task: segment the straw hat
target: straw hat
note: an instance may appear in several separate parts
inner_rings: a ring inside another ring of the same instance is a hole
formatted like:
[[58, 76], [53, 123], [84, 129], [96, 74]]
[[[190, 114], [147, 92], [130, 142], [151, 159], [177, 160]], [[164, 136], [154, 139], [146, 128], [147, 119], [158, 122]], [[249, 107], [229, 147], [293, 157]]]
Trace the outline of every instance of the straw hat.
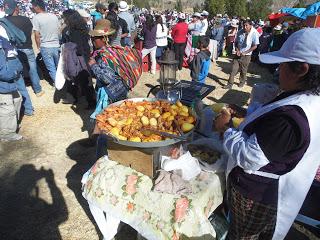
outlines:
[[89, 32], [89, 35], [92, 37], [107, 36], [111, 35], [115, 33], [115, 30], [111, 28], [111, 22], [109, 20], [105, 19], [101, 19], [97, 21], [96, 24], [95, 28]]

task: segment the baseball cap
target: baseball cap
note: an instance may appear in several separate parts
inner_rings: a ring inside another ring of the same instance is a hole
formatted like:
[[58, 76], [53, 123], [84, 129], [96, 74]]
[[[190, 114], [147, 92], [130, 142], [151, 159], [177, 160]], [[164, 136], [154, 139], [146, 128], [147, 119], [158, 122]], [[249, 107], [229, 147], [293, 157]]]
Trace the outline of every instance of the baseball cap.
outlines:
[[14, 0], [4, 0], [3, 4], [4, 8], [6, 14], [11, 15], [12, 15], [14, 11], [17, 6], [17, 2]]
[[204, 11], [200, 14], [203, 16], [209, 16], [209, 13], [207, 11], [203, 10]]
[[200, 19], [201, 15], [201, 14], [197, 12], [196, 11], [193, 15], [193, 17], [199, 17]]
[[279, 51], [270, 52], [265, 54], [260, 54], [259, 58], [262, 63], [271, 64], [296, 61], [311, 64], [320, 65], [320, 46], [319, 42], [320, 36], [320, 29], [316, 28], [307, 28], [298, 31], [292, 34], [285, 42]]

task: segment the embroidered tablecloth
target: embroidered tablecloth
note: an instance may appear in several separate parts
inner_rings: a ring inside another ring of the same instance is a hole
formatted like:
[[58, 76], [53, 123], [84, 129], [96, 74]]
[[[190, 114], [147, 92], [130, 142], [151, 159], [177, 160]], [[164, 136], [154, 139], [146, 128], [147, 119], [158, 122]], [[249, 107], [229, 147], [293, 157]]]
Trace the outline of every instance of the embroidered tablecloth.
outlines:
[[94, 165], [87, 173], [85, 183], [83, 187], [83, 195], [89, 203], [97, 207], [116, 218], [130, 225], [137, 230], [140, 234], [148, 239], [172, 239], [177, 240], [186, 237], [216, 236], [215, 231], [208, 220], [208, 216], [222, 203], [224, 184], [224, 177], [213, 173], [203, 172], [195, 179], [191, 181], [192, 189], [193, 193], [189, 195], [176, 195], [156, 192], [152, 191], [153, 183], [149, 177], [138, 172], [130, 168], [119, 164], [105, 157], [98, 160]]

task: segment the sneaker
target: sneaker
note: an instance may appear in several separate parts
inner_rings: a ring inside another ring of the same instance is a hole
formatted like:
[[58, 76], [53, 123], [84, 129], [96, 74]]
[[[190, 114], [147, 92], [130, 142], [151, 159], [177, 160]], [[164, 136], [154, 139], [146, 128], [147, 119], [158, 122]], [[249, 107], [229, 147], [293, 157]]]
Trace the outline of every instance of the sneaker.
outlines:
[[0, 140], [3, 141], [17, 141], [22, 139], [23, 138], [22, 135], [14, 133], [15, 134], [11, 134], [6, 136], [0, 137]]
[[222, 87], [224, 89], [231, 89], [232, 88], [232, 84], [228, 84]]
[[240, 82], [238, 86], [240, 88], [242, 88], [245, 84], [245, 82]]
[[43, 96], [45, 92], [42, 90], [40, 92], [36, 93], [36, 96], [39, 97]]

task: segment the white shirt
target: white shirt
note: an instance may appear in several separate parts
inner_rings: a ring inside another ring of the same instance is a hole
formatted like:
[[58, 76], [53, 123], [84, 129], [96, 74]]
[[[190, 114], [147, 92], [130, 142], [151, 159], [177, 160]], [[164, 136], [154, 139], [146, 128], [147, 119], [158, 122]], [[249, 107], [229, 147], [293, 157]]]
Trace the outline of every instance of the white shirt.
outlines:
[[203, 19], [202, 22], [202, 28], [200, 34], [202, 36], [204, 36], [206, 34], [208, 27], [208, 20], [207, 19]]
[[[242, 53], [248, 50], [253, 46], [255, 45], [259, 45], [259, 34], [256, 29], [252, 27], [250, 32], [247, 34], [243, 29], [238, 32], [236, 39], [236, 45], [240, 50], [241, 54]], [[244, 55], [248, 56], [251, 55], [252, 55], [252, 51]]]
[[[158, 24], [157, 24], [156, 41], [157, 46], [161, 47], [169, 45], [168, 44], [168, 39], [167, 41], [168, 33], [168, 28], [163, 24], [164, 25]], [[162, 27], [163, 25], [163, 29], [162, 31]]]

